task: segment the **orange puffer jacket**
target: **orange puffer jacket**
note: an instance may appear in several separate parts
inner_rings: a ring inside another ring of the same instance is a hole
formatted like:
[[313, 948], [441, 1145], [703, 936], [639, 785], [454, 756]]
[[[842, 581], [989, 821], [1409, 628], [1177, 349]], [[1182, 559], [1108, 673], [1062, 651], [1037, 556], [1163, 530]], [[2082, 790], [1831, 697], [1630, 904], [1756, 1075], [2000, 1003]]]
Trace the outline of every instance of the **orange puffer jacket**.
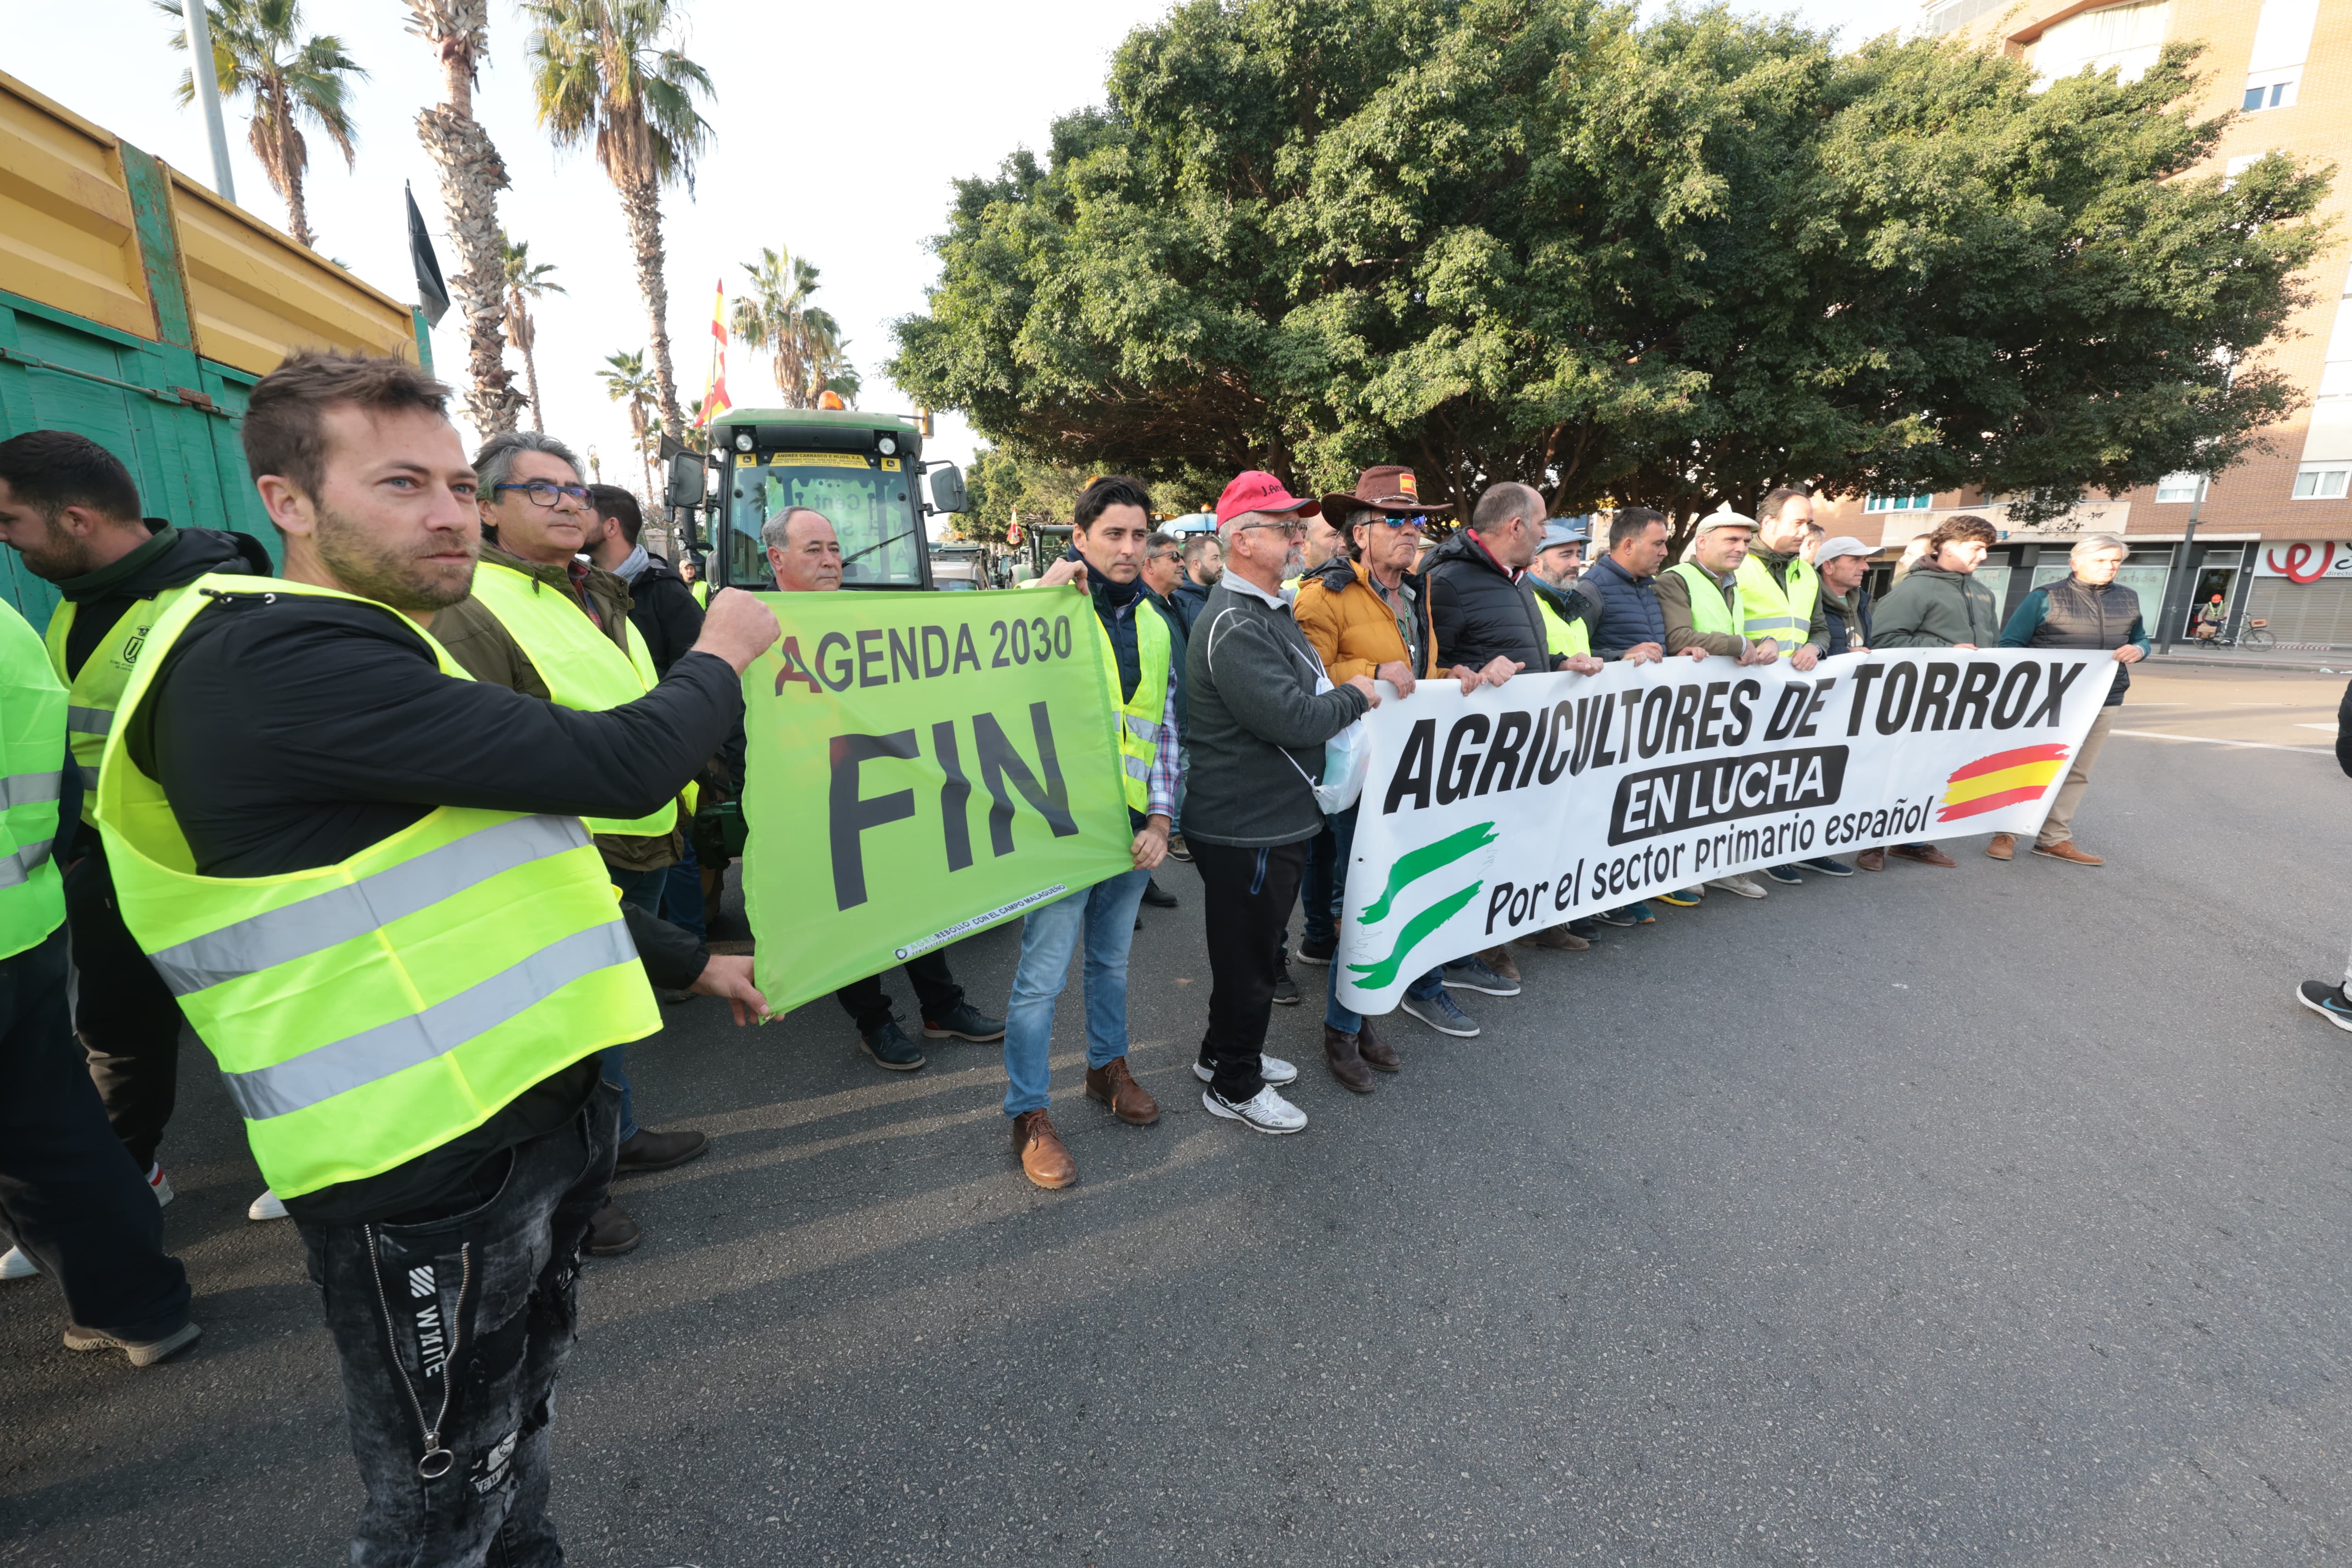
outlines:
[[[1300, 581], [1293, 612], [1297, 625], [1319, 655], [1332, 681], [1341, 684], [1357, 675], [1373, 677], [1379, 665], [1407, 660], [1407, 648], [1390, 605], [1371, 584], [1365, 567], [1342, 556], [1336, 556]], [[1431, 623], [1426, 579], [1408, 572], [1402, 578], [1426, 656], [1415, 678], [1425, 678], [1438, 668], [1438, 651]]]

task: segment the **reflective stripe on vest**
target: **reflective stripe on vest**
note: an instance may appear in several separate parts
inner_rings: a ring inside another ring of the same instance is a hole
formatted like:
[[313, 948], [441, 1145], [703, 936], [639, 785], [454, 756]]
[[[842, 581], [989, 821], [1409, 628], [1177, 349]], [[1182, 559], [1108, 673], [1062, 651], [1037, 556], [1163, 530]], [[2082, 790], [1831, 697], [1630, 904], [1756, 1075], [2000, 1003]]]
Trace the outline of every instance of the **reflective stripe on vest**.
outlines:
[[1779, 642], [1781, 658], [1789, 658], [1808, 639], [1812, 616], [1820, 597], [1820, 581], [1812, 567], [1801, 558], [1792, 557], [1785, 567], [1787, 588], [1775, 579], [1769, 566], [1752, 552], [1744, 559], [1736, 575], [1743, 619], [1744, 635], [1754, 641], [1770, 637]]
[[[137, 768], [118, 731], [102, 761], [99, 816], [124, 920], [218, 1061], [266, 1180], [283, 1197], [380, 1173], [479, 1126], [528, 1089], [606, 1046], [642, 1037], [659, 1028], [659, 1015], [587, 826], [577, 818], [444, 806], [335, 865], [270, 877], [204, 877], [158, 784]], [[431, 637], [388, 608], [331, 590], [247, 576], [221, 576], [191, 585], [242, 595], [310, 595], [372, 605], [415, 637], [450, 679], [470, 679]], [[163, 616], [122, 698], [121, 710], [134, 710], [172, 644], [214, 602], [192, 592]]]
[[1669, 569], [1673, 574], [1682, 577], [1689, 589], [1694, 631], [1700, 634], [1738, 637], [1742, 634], [1725, 598], [1725, 591], [1720, 584], [1695, 563], [1681, 563]]
[[1105, 646], [1111, 697], [1123, 720], [1118, 739], [1123, 765], [1125, 798], [1129, 808], [1138, 813], [1150, 812], [1149, 778], [1161, 742], [1172, 655], [1172, 641], [1166, 621], [1140, 595], [1130, 608], [1137, 632], [1139, 677], [1134, 695], [1121, 702], [1115, 647], [1097, 614], [1091, 617]]
[[1546, 623], [1549, 651], [1555, 656], [1579, 656], [1591, 652], [1588, 626], [1581, 616], [1572, 622], [1562, 616], [1546, 596], [1538, 593], [1537, 599]]
[[52, 856], [67, 752], [67, 693], [50, 666], [41, 639], [11, 605], [0, 604], [0, 959], [23, 952], [46, 940], [64, 920], [62, 880]]
[[[173, 586], [132, 605], [119, 616], [68, 681], [68, 727], [71, 749], [84, 791], [80, 820], [94, 826], [100, 763], [117, 708], [154, 622], [186, 590]], [[59, 681], [67, 681], [67, 645], [79, 608], [69, 601], [60, 603], [53, 613], [44, 639], [49, 661]]]
[[[625, 654], [568, 593], [503, 565], [483, 561], [477, 568], [472, 595], [501, 622], [530, 658], [557, 704], [581, 711], [604, 711], [636, 700], [658, 682], [644, 644], [624, 616], [620, 627], [628, 647]], [[631, 837], [654, 837], [669, 833], [677, 824], [677, 804], [672, 800], [647, 816], [633, 819], [588, 818], [592, 832]]]

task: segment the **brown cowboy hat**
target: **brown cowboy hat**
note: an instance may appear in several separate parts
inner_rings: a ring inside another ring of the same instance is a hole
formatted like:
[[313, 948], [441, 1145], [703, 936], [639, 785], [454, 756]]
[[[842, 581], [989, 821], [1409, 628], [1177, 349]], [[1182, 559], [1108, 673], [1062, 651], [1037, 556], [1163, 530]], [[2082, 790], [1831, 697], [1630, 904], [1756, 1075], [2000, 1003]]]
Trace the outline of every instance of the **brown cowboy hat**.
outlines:
[[1420, 499], [1416, 477], [1410, 468], [1385, 464], [1362, 470], [1353, 493], [1328, 493], [1321, 499], [1326, 517], [1345, 517], [1359, 510], [1370, 509], [1392, 516], [1424, 515], [1451, 511], [1453, 503], [1428, 503]]

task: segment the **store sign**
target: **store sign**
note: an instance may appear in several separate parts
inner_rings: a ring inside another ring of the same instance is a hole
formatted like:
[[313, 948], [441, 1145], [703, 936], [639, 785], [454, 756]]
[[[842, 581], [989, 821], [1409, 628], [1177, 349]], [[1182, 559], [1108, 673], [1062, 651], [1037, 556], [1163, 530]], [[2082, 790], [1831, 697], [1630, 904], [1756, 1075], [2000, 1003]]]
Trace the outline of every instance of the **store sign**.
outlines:
[[2352, 578], [2352, 542], [2317, 541], [2261, 546], [2254, 571], [2257, 577], [2287, 579], [2303, 584], [2326, 578]]

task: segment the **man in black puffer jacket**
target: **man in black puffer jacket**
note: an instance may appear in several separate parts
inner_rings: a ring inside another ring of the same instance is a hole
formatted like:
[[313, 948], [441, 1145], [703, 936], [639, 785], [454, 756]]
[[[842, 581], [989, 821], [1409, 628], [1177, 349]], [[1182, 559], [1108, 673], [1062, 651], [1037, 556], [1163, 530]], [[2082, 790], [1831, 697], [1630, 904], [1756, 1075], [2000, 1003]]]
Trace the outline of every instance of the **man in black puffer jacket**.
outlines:
[[1469, 524], [1431, 552], [1423, 567], [1430, 584], [1431, 616], [1438, 647], [1444, 649], [1456, 677], [1472, 672], [1498, 686], [1521, 670], [1550, 672], [1561, 662], [1549, 652], [1548, 632], [1533, 590], [1523, 578], [1540, 544], [1547, 510], [1541, 497], [1528, 486], [1507, 482], [1488, 488], [1475, 505]]

